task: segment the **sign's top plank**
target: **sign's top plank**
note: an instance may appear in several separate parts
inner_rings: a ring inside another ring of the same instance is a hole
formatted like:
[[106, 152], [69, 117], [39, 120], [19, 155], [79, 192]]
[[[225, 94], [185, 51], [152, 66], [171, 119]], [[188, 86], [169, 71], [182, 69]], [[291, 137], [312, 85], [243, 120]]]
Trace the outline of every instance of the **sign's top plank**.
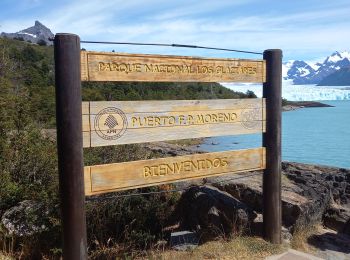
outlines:
[[207, 58], [184, 56], [156, 55], [144, 54], [136, 54], [99, 52], [81, 51], [81, 77], [83, 81], [138, 81], [161, 82], [245, 82], [260, 83], [265, 82], [266, 65], [264, 60], [233, 59], [215, 58]]

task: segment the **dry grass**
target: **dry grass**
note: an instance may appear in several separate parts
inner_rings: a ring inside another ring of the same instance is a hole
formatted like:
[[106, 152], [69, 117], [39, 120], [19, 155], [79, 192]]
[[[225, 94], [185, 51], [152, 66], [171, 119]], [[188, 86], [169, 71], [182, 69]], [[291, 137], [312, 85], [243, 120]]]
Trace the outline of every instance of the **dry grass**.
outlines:
[[189, 259], [232, 259], [262, 259], [266, 257], [271, 255], [278, 254], [286, 250], [286, 247], [281, 245], [274, 245], [267, 242], [260, 238], [254, 237], [248, 237], [242, 236], [236, 238], [229, 241], [222, 240], [218, 241], [209, 242], [202, 245], [191, 251], [181, 251], [169, 250], [161, 252], [153, 251], [148, 252], [146, 257], [141, 258], [144, 259], [160, 259], [165, 260], [180, 259], [184, 260]]
[[[115, 244], [110, 245], [110, 247], [101, 247], [90, 255], [90, 259], [151, 259], [168, 260], [179, 259], [183, 260], [192, 259], [196, 260], [209, 259], [228, 259], [232, 260], [239, 259], [263, 259], [268, 256], [282, 253], [287, 249], [287, 245], [277, 245], [271, 244], [258, 237], [240, 236], [228, 241], [222, 240], [208, 242], [192, 250], [186, 251], [167, 250], [160, 245], [157, 249], [146, 251], [129, 251]], [[10, 260], [15, 259], [15, 257], [0, 252], [0, 260]]]
[[315, 248], [309, 244], [308, 245], [308, 240], [312, 235], [317, 234], [320, 229], [322, 229], [322, 227], [321, 223], [318, 223], [313, 225], [307, 226], [297, 227], [293, 234], [293, 237], [291, 241], [291, 248], [305, 252], [310, 253], [314, 252]]
[[0, 253], [0, 260], [14, 260], [15, 258], [8, 255], [9, 254], [5, 254], [1, 252]]

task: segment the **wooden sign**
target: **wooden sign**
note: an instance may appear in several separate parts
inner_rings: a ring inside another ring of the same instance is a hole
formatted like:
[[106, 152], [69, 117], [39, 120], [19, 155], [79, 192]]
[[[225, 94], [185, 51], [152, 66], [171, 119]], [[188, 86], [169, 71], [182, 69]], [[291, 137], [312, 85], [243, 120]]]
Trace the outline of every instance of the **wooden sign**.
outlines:
[[223, 174], [265, 169], [265, 147], [251, 149], [209, 153], [157, 159], [128, 162], [84, 167], [85, 194], [90, 195], [143, 187], [199, 178], [221, 175]]
[[124, 144], [149, 142], [204, 137], [242, 134], [261, 133], [265, 131], [265, 99], [226, 99], [222, 100], [193, 100], [155, 101], [139, 101], [83, 102], [83, 147], [91, 147]]
[[265, 82], [265, 60], [232, 59], [214, 58], [203, 58], [184, 56], [174, 56], [158, 55], [136, 54], [100, 52], [81, 51], [81, 77], [82, 81], [139, 81], [162, 82], [245, 82], [260, 83]]

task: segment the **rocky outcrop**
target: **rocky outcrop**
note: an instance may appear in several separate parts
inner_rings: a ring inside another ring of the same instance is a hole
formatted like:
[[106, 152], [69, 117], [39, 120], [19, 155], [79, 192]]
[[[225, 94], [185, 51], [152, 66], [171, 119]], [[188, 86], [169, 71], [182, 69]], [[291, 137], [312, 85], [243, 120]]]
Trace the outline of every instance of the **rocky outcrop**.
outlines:
[[[304, 225], [319, 221], [322, 219], [322, 213], [320, 213], [320, 208], [326, 209], [328, 204], [329, 197], [318, 196], [311, 199], [303, 195], [303, 189], [296, 184], [284, 177], [282, 188], [282, 215], [283, 225], [288, 228], [291, 229], [297, 225]], [[212, 183], [216, 187], [227, 192], [242, 202], [253, 208], [257, 212], [262, 213], [263, 208], [262, 187], [262, 175], [256, 175], [248, 178], [244, 178], [245, 173], [239, 174], [242, 178], [223, 177], [219, 178], [220, 182], [218, 182], [218, 178], [208, 180], [208, 183]]]
[[179, 230], [189, 230], [198, 232], [200, 234], [201, 240], [211, 239], [214, 237], [230, 235], [243, 232], [249, 229], [251, 224], [257, 215], [254, 211], [238, 200], [229, 194], [211, 186], [204, 185], [206, 186], [193, 186], [183, 193], [171, 218], [173, 222], [179, 222]]
[[348, 169], [332, 167], [313, 165], [297, 163], [283, 163], [283, 172], [287, 178], [296, 183], [301, 187], [303, 191], [303, 195], [312, 198], [320, 195], [314, 194], [316, 193], [321, 194], [325, 196], [326, 192], [330, 192], [335, 203], [342, 205], [346, 205], [350, 206], [350, 170]]
[[324, 225], [331, 229], [344, 234], [350, 235], [350, 208], [347, 208], [334, 203], [326, 210], [323, 217], [323, 221]]
[[[283, 225], [291, 231], [298, 226], [306, 226], [322, 222], [328, 227], [347, 234], [349, 229], [350, 193], [350, 170], [340, 168], [285, 162], [282, 165], [282, 211]], [[258, 213], [262, 213], [262, 172], [252, 172], [205, 179], [202, 181], [191, 182], [199, 185], [204, 184], [213, 186], [220, 190], [229, 194]]]

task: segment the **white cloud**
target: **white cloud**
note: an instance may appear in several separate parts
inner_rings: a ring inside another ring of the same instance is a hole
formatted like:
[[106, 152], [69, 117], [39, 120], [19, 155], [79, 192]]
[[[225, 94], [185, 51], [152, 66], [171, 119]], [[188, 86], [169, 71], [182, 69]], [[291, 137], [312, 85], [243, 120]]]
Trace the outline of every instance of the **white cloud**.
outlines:
[[[250, 2], [241, 0], [235, 1], [208, 1], [180, 0], [172, 2], [158, 0], [150, 1], [131, 1], [111, 0], [103, 2], [96, 0], [87, 1], [76, 0], [48, 12], [38, 19], [55, 32], [69, 32], [79, 34], [82, 39], [96, 40], [152, 42], [190, 44], [259, 51], [269, 48], [281, 48], [284, 52], [284, 56], [288, 58], [300, 59], [304, 56], [309, 57], [326, 54], [327, 55], [334, 50], [346, 49], [350, 40], [349, 19], [350, 7], [348, 3], [340, 0], [337, 4], [318, 5], [313, 8], [305, 8], [305, 11], [291, 13], [286, 10], [277, 15], [267, 11], [260, 14], [232, 13], [225, 11], [243, 6]], [[32, 25], [36, 18], [34, 16], [32, 21], [18, 19], [2, 23], [4, 28], [8, 31], [17, 31]], [[172, 50], [171, 52], [202, 54], [204, 50]], [[123, 45], [123, 49], [127, 50], [132, 48]], [[222, 11], [222, 16], [216, 15]], [[132, 49], [141, 50], [141, 47]], [[210, 14], [216, 12], [215, 16]]]

